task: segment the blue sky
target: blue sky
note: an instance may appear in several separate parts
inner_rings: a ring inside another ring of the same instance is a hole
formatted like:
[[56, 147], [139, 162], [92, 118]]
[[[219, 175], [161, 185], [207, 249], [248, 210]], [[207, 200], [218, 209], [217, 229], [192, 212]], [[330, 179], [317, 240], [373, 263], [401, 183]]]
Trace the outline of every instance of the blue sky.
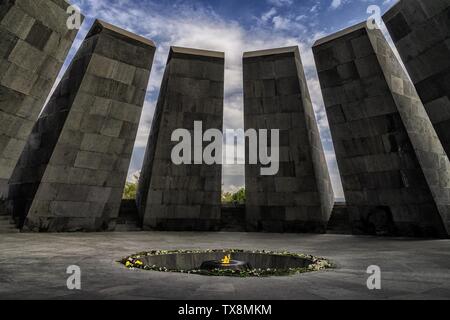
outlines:
[[[65, 68], [82, 41], [94, 18], [98, 18], [154, 40], [158, 46], [140, 126], [130, 169], [130, 176], [139, 171], [141, 167], [168, 52], [171, 45], [222, 51], [226, 52], [225, 93], [224, 128], [243, 128], [242, 69], [242, 52], [286, 46], [299, 45], [311, 95], [313, 101], [332, 178], [336, 196], [340, 198], [343, 194], [332, 143], [311, 48], [315, 40], [334, 32], [367, 19], [369, 15], [366, 8], [371, 5], [378, 5], [383, 13], [397, 0], [163, 0], [72, 0], [81, 10], [87, 18], [66, 61]], [[232, 190], [244, 185], [244, 169], [240, 166], [224, 166], [224, 190]]]

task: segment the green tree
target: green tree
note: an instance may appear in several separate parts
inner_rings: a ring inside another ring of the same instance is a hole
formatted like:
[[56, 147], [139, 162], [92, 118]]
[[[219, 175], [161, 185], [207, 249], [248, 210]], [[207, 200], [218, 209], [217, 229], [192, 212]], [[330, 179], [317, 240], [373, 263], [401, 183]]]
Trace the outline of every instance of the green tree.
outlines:
[[242, 188], [237, 191], [237, 192], [233, 194], [232, 199], [234, 203], [245, 204], [246, 200], [246, 192], [245, 188]]
[[123, 195], [123, 199], [128, 200], [136, 199], [137, 189], [137, 182], [127, 182], [125, 186], [124, 192]]
[[132, 181], [128, 181], [126, 182], [123, 194], [123, 199], [127, 200], [131, 200], [136, 199], [138, 184], [139, 178], [139, 174], [134, 174], [133, 179]]
[[222, 203], [227, 204], [245, 204], [246, 199], [245, 192], [245, 188], [242, 188], [237, 191], [238, 192], [233, 193], [227, 192], [222, 193]]

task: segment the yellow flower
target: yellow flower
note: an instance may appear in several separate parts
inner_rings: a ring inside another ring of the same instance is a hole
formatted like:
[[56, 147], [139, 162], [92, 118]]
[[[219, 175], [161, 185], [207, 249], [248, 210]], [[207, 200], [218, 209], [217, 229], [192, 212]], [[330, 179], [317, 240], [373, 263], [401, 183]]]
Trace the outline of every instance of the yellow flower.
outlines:
[[125, 265], [127, 267], [131, 267], [132, 265], [133, 264], [129, 261], [127, 261]]
[[135, 264], [141, 266], [143, 265], [143, 262], [139, 260], [137, 260], [136, 259]]

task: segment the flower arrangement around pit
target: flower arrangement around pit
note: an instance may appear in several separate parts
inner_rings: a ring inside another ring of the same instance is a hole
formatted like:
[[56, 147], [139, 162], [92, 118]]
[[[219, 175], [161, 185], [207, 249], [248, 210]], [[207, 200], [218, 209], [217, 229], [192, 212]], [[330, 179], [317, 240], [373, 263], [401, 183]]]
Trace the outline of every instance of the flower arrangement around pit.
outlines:
[[[157, 250], [139, 253], [125, 258], [119, 261], [128, 269], [138, 269], [150, 271], [180, 273], [210, 276], [250, 277], [286, 276], [331, 269], [335, 267], [329, 260], [309, 255], [286, 252], [277, 252], [262, 250], [254, 250], [254, 251], [234, 249], [229, 249], [225, 250]], [[246, 253], [268, 255], [275, 255], [287, 257], [291, 257], [305, 259], [311, 261], [311, 264], [306, 267], [300, 268], [293, 268], [283, 269], [271, 268], [263, 269], [257, 268], [246, 270], [224, 270], [220, 269], [210, 270], [195, 269], [191, 270], [171, 269], [164, 267], [153, 265], [148, 265], [143, 262], [144, 257], [178, 254], [201, 254], [204, 253], [226, 253], [231, 254], [242, 253]]]

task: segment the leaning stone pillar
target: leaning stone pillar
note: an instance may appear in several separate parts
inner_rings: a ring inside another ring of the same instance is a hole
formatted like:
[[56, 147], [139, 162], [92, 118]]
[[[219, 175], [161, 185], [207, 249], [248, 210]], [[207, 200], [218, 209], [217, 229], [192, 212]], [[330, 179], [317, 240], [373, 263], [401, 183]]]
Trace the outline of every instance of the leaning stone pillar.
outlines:
[[402, 0], [386, 13], [383, 18], [388, 29], [412, 80], [447, 154], [450, 155], [450, 0], [433, 0], [429, 1], [417, 0]]
[[251, 164], [249, 154], [249, 140], [247, 140], [246, 189], [246, 212], [247, 226], [250, 231], [285, 232], [325, 232], [334, 202], [334, 195], [318, 128], [305, 77], [298, 47], [276, 49], [245, 53], [243, 61], [244, 71], [244, 111], [245, 129], [267, 130], [276, 129], [280, 129], [279, 170], [275, 175], [262, 175], [261, 169], [266, 166], [259, 164]]
[[[223, 123], [224, 75], [224, 53], [184, 48], [172, 47], [169, 56], [156, 109], [140, 179], [137, 198], [139, 211], [143, 221], [144, 229], [153, 230], [184, 231], [195, 230], [204, 231], [219, 229], [221, 210], [221, 185], [222, 169], [221, 164], [208, 164], [202, 159], [204, 147], [208, 146], [211, 142], [203, 142], [202, 132], [195, 137], [194, 130], [194, 122], [201, 122], [202, 130], [214, 129], [222, 131]], [[187, 130], [190, 137], [185, 140], [190, 146], [184, 152], [187, 160], [181, 164], [172, 162], [172, 150], [179, 142], [171, 142], [172, 134], [177, 129]], [[222, 151], [216, 150], [221, 160]], [[219, 147], [223, 141], [218, 141]]]
[[365, 22], [318, 41], [313, 48], [326, 107], [347, 202], [350, 212], [354, 232], [385, 235], [424, 236], [446, 236], [450, 228], [450, 163], [421, 101], [413, 85], [379, 29], [369, 29]]
[[10, 182], [9, 206], [16, 220], [27, 229], [34, 231], [99, 231], [113, 229], [118, 214], [125, 182], [144, 101], [155, 50], [153, 42], [101, 21], [96, 21], [49, 102], [35, 125]]
[[66, 12], [69, 5], [66, 1], [46, 0], [35, 1], [25, 0], [5, 0], [0, 2], [0, 200], [7, 199], [8, 182], [26, 143], [28, 137], [38, 116], [42, 109], [77, 33], [77, 30], [68, 30], [67, 23], [69, 16]]

